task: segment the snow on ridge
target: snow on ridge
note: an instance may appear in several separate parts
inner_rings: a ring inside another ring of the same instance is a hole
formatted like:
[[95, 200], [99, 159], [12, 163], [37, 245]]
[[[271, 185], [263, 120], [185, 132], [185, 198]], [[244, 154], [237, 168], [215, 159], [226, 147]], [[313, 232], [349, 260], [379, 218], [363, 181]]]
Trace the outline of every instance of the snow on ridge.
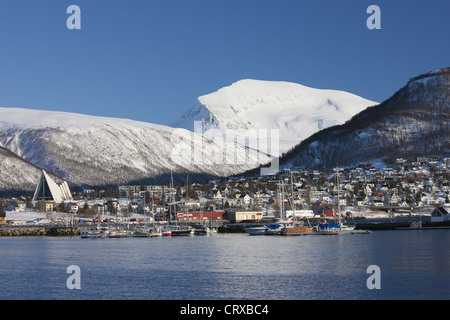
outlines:
[[199, 97], [199, 101], [209, 108], [226, 107], [230, 107], [237, 113], [259, 106], [265, 105], [296, 103], [302, 102], [304, 104], [299, 107], [312, 105], [313, 103], [323, 105], [350, 103], [361, 101], [373, 105], [379, 103], [364, 99], [348, 92], [329, 89], [317, 89], [290, 82], [245, 79], [236, 82], [229, 86], [222, 88], [215, 92]]
[[144, 128], [161, 130], [171, 132], [175, 129], [167, 126], [144, 122], [129, 119], [108, 117], [95, 116], [69, 112], [43, 110], [20, 108], [12, 108], [0, 107], [0, 127], [16, 127], [29, 129], [46, 128], [50, 127], [55, 128], [62, 127], [72, 129], [84, 129], [92, 127], [98, 127], [106, 125], [113, 126], [129, 126], [139, 128]]

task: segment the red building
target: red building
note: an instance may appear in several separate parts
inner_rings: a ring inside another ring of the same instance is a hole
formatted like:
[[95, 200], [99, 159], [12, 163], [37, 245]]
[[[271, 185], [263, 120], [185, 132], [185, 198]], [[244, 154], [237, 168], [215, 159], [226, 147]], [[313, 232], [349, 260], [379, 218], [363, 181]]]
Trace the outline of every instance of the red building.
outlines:
[[177, 215], [177, 220], [180, 221], [194, 222], [197, 221], [222, 220], [226, 220], [226, 211], [191, 211], [187, 212], [178, 212]]
[[331, 210], [324, 210], [324, 217], [334, 217], [335, 215], [335, 210], [333, 209]]

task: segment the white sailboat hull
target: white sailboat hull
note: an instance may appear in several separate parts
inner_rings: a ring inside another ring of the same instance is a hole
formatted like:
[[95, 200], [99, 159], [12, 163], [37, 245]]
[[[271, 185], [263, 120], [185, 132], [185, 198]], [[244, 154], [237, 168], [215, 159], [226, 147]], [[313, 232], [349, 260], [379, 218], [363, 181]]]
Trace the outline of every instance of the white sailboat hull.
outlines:
[[266, 233], [267, 228], [265, 227], [254, 227], [250, 228], [245, 228], [244, 231], [250, 235], [265, 235]]

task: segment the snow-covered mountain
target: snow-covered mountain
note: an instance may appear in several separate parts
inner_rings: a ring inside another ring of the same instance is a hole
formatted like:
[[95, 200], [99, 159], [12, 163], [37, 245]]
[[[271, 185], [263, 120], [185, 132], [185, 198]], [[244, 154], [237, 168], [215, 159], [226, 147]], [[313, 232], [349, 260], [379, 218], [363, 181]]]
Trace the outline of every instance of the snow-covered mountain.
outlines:
[[396, 158], [414, 158], [420, 156], [432, 157], [436, 156], [445, 157], [450, 157], [450, 68], [445, 68], [413, 78], [390, 98], [381, 104], [367, 109], [355, 116], [345, 124], [332, 127], [321, 131], [306, 139], [283, 157], [280, 161], [281, 167], [329, 168], [337, 166], [353, 166], [359, 163], [368, 161], [381, 163], [386, 162], [391, 163]]
[[238, 173], [270, 161], [270, 156], [234, 143], [215, 138], [210, 138], [190, 132], [184, 129], [176, 129], [165, 126], [124, 119], [91, 116], [71, 113], [12, 108], [0, 108], [0, 145], [33, 164], [51, 172], [73, 183], [81, 185], [109, 185], [142, 181], [169, 173], [171, 170], [176, 173], [222, 176]]
[[[356, 114], [377, 103], [343, 91], [315, 89], [294, 83], [278, 81], [246, 80], [239, 81], [210, 94], [199, 97], [193, 106], [171, 124], [174, 127], [184, 128], [193, 131], [214, 131], [226, 138], [226, 132], [232, 132], [238, 137], [254, 137], [265, 140], [269, 147], [259, 148], [260, 151], [269, 152], [277, 156], [287, 151], [311, 135], [328, 127], [343, 123]], [[270, 148], [271, 129], [277, 129], [279, 137], [279, 152], [275, 152]], [[195, 121], [201, 125], [195, 128]], [[268, 130], [267, 133], [259, 129]]]
[[36, 185], [39, 180], [41, 172], [39, 168], [24, 160], [7, 149], [0, 147], [0, 190], [5, 191], [24, 190], [32, 190]]
[[[40, 177], [42, 169], [23, 159], [7, 149], [0, 147], [0, 192], [12, 192], [17, 191], [19, 192], [25, 190], [31, 191], [35, 189]], [[62, 180], [51, 174], [50, 174], [53, 179], [59, 182]]]

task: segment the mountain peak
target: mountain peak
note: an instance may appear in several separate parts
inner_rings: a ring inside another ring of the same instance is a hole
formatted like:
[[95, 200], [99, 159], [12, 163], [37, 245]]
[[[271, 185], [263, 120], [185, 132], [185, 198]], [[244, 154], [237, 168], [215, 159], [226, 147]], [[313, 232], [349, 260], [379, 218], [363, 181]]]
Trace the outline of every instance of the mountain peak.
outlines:
[[234, 130], [237, 135], [245, 137], [250, 130], [279, 130], [280, 142], [279, 151], [283, 153], [309, 136], [322, 129], [338, 124], [342, 124], [358, 113], [370, 106], [379, 104], [344, 91], [313, 88], [290, 82], [247, 79], [242, 79], [212, 93], [199, 97], [192, 107], [179, 117], [172, 125], [194, 131], [194, 125], [195, 121], [201, 121], [203, 132], [209, 129], [217, 129], [225, 135], [227, 130]]

